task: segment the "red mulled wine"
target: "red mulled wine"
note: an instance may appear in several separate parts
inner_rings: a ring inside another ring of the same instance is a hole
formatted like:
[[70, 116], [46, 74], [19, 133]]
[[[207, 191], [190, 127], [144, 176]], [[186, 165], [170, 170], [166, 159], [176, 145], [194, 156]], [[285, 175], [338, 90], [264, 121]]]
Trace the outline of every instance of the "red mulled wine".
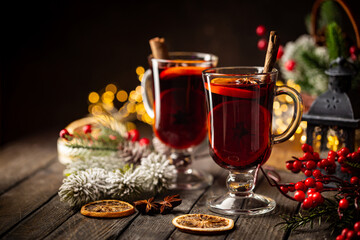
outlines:
[[261, 83], [249, 80], [240, 82], [223, 80], [217, 81], [214, 79], [210, 84], [206, 83], [207, 93], [211, 102], [209, 106], [211, 110], [208, 115], [209, 138], [210, 144], [210, 154], [218, 165], [229, 170], [238, 170], [247, 169], [253, 166], [264, 163], [270, 155], [271, 151], [271, 143], [272, 139], [271, 134], [272, 112], [275, 82], [267, 83]]
[[204, 90], [201, 72], [207, 68], [199, 67], [170, 67], [172, 68], [159, 69], [159, 84], [155, 87], [155, 91], [159, 91], [160, 95], [155, 93], [155, 118], [155, 123], [153, 127], [155, 135], [164, 143], [175, 149], [185, 149], [198, 144], [203, 140], [206, 135], [206, 107]]

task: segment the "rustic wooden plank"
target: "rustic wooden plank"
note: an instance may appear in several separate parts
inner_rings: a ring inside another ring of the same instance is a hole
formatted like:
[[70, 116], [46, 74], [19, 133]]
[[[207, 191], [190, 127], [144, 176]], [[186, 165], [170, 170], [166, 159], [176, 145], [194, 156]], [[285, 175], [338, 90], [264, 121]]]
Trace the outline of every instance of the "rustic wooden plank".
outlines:
[[172, 219], [178, 215], [184, 214], [188, 213], [193, 205], [205, 191], [203, 188], [202, 190], [182, 191], [172, 191], [167, 194], [173, 194], [180, 193], [180, 196], [183, 200], [182, 204], [176, 208], [174, 210], [172, 213], [164, 215], [159, 214], [154, 216], [142, 215], [138, 216], [124, 232], [120, 235], [118, 239], [156, 239], [167, 239], [169, 235], [173, 232], [175, 228], [171, 223]]
[[[264, 177], [262, 181], [258, 186], [255, 192], [270, 197], [276, 201], [277, 205], [274, 211], [268, 214], [259, 216], [240, 216], [236, 222], [234, 231], [230, 233], [228, 237], [231, 239], [241, 238], [242, 239], [260, 239], [264, 240], [269, 239], [282, 239], [285, 235], [284, 230], [279, 227], [275, 227], [276, 224], [282, 221], [279, 215], [286, 214], [292, 214], [296, 211], [298, 203], [287, 198], [282, 195], [275, 187], [271, 187], [265, 179]], [[283, 182], [290, 181], [297, 181], [301, 176], [281, 171], [280, 173]]]
[[[208, 198], [226, 193], [226, 184], [225, 186], [227, 175], [228, 177], [228, 172], [222, 169], [218, 175], [220, 176], [215, 179], [214, 183], [205, 193], [193, 207], [189, 213], [195, 214], [197, 213], [201, 213], [215, 215], [219, 215], [208, 210], [206, 203]], [[225, 239], [228, 233], [224, 233], [216, 235], [211, 236], [186, 233], [176, 229], [169, 238], [172, 239], [209, 239]], [[225, 216], [236, 221], [237, 216]], [[176, 215], [181, 215], [180, 213]]]
[[115, 239], [124, 228], [126, 228], [133, 219], [136, 218], [138, 214], [134, 214], [123, 218], [109, 219], [92, 218], [83, 216], [78, 212], [70, 218], [45, 238], [46, 239], [104, 239]]
[[[85, 217], [78, 213], [71, 217], [47, 237], [47, 239], [66, 239], [70, 238], [79, 239], [98, 239], [102, 238], [111, 239], [118, 237], [120, 235], [120, 239], [143, 239], [145, 234], [146, 238], [160, 239], [165, 238], [170, 235], [174, 228], [171, 223], [171, 221], [176, 214], [183, 214], [188, 212], [194, 203], [205, 190], [198, 190], [194, 191], [188, 191], [180, 192], [181, 198], [185, 200], [180, 206], [176, 208], [172, 214], [165, 215], [147, 216], [141, 215], [137, 217], [134, 215], [124, 218], [118, 219], [98, 219]], [[178, 191], [169, 191], [165, 194], [173, 194], [178, 193]], [[157, 229], [161, 232], [157, 232], [153, 229]], [[166, 227], [168, 225], [171, 229]]]
[[39, 209], [26, 218], [19, 224], [6, 234], [2, 239], [19, 239], [17, 240], [26, 239], [40, 239], [45, 236], [49, 234], [53, 231], [69, 218], [73, 215], [78, 212], [78, 211], [71, 208], [67, 205], [63, 203], [60, 203], [59, 196], [55, 195], [49, 202], [44, 205]]
[[56, 161], [48, 167], [38, 172], [0, 196], [0, 236], [37, 209], [54, 196], [57, 192], [61, 184], [63, 176], [62, 174], [64, 166]]
[[[184, 191], [174, 190], [165, 194], [168, 195], [179, 193], [181, 198], [183, 201], [181, 205], [179, 206], [170, 214], [153, 216], [141, 215], [133, 221], [131, 225], [120, 235], [118, 239], [162, 239], [167, 239], [176, 228], [172, 225], [172, 219], [177, 216], [188, 213], [193, 206], [204, 193], [207, 189], [201, 189], [199, 190]], [[195, 160], [193, 165], [195, 169], [200, 168], [207, 171], [212, 172], [215, 178], [219, 175], [220, 167], [214, 167], [213, 161], [210, 159], [210, 155], [202, 158]], [[161, 196], [158, 198], [161, 199]]]
[[30, 176], [40, 169], [45, 167], [53, 160], [57, 153], [56, 150], [56, 143], [57, 135], [55, 131], [51, 131], [39, 135], [28, 137], [12, 143], [7, 144], [0, 149], [0, 194], [4, 193], [7, 190], [21, 181]]

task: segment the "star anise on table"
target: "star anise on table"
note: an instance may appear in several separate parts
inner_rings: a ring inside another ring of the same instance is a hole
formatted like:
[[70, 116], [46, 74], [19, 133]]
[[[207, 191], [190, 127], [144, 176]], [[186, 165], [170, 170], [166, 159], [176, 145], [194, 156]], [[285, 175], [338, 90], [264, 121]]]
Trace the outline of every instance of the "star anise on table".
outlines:
[[151, 215], [154, 214], [159, 213], [159, 203], [155, 202], [154, 201], [154, 197], [151, 198], [147, 200], [141, 200], [134, 202], [134, 204], [137, 210], [141, 212], [143, 214], [147, 214]]
[[164, 214], [166, 214], [170, 212], [176, 207], [180, 205], [182, 201], [179, 197], [179, 193], [175, 195], [171, 196], [166, 196], [163, 201], [157, 202], [154, 201], [154, 197], [151, 198], [147, 200], [141, 200], [134, 202], [134, 204], [137, 210], [143, 214], [146, 214], [151, 215], [159, 213]]
[[169, 212], [173, 210], [173, 208], [177, 207], [178, 206], [182, 203], [182, 201], [179, 197], [179, 194], [175, 194], [177, 195], [170, 196], [166, 196], [163, 201], [162, 200], [159, 204], [161, 205], [160, 209], [160, 213], [163, 214], [169, 213]]

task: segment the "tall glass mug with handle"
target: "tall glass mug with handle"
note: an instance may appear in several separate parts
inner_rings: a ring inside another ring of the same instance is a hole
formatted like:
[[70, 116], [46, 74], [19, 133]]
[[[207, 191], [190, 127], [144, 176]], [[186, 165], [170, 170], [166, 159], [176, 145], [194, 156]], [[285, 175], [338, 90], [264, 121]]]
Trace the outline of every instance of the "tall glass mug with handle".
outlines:
[[[301, 120], [302, 112], [302, 101], [298, 92], [288, 86], [276, 86], [278, 71], [274, 69], [268, 73], [263, 73], [263, 67], [225, 67], [205, 70], [203, 74], [208, 110], [207, 118], [210, 155], [217, 164], [230, 172], [227, 181], [228, 193], [222, 196], [213, 198], [208, 200], [208, 206], [212, 211], [223, 214], [237, 214], [254, 215], [267, 213], [275, 208], [276, 202], [270, 198], [254, 193], [255, 174], [260, 166], [266, 162], [270, 155], [273, 144], [284, 142], [294, 134]], [[272, 133], [272, 114], [274, 97], [285, 93], [292, 98], [294, 103], [294, 113], [292, 121], [284, 132], [278, 135]]]
[[150, 54], [149, 59], [150, 69], [145, 72], [142, 82], [144, 107], [149, 115], [154, 118], [153, 130], [155, 135], [160, 141], [171, 149], [169, 157], [172, 162], [177, 168], [177, 179], [173, 188], [182, 189], [195, 189], [205, 187], [212, 183], [212, 176], [208, 173], [190, 168], [190, 164], [192, 160], [191, 152], [192, 148], [200, 144], [206, 136], [207, 131], [206, 118], [206, 104], [204, 87], [202, 79], [202, 71], [216, 66], [218, 61], [218, 57], [211, 54], [192, 52], [169, 52], [170, 59], [155, 59]]

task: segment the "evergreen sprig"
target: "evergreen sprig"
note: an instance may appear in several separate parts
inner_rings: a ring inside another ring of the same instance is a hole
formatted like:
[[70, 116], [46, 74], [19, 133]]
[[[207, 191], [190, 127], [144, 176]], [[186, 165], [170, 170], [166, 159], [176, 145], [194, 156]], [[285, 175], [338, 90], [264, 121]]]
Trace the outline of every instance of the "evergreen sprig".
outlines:
[[326, 34], [326, 43], [329, 53], [330, 60], [333, 60], [339, 57], [347, 57], [347, 54], [345, 40], [343, 36], [342, 31], [340, 27], [336, 22], [331, 22], [333, 23], [328, 24]]
[[353, 225], [355, 221], [355, 216], [358, 214], [354, 208], [349, 208], [343, 211], [342, 217], [339, 219], [338, 212], [338, 203], [339, 197], [335, 197], [334, 199], [326, 198], [324, 204], [320, 205], [315, 208], [312, 208], [308, 210], [304, 210], [292, 216], [284, 215], [280, 217], [284, 220], [276, 225], [281, 226], [284, 230], [289, 231], [295, 230], [300, 227], [310, 226], [311, 229], [313, 229], [315, 224], [319, 225], [319, 227], [323, 223], [328, 223], [326, 229], [331, 230], [331, 234], [341, 232], [342, 229], [347, 227]]

